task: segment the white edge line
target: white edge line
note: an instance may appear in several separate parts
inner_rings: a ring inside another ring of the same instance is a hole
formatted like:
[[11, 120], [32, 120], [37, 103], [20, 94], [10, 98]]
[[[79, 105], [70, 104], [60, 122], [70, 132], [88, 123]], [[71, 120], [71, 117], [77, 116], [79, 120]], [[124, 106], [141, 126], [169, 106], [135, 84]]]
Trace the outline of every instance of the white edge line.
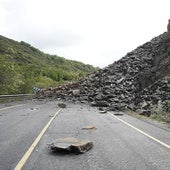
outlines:
[[21, 104], [19, 105], [11, 106], [3, 108], [0, 108], [0, 110], [5, 110], [17, 107], [25, 105], [26, 104]]
[[35, 148], [42, 137], [43, 135], [46, 131], [52, 122], [56, 117], [62, 109], [59, 109], [55, 114], [49, 121], [37, 137], [29, 148], [21, 159], [18, 163], [14, 169], [15, 170], [21, 170], [24, 165], [28, 159]]
[[152, 136], [137, 128], [125, 121], [110, 113], [109, 113], [111, 116], [117, 119], [128, 126], [134, 129], [144, 135], [158, 143], [169, 149], [170, 149], [170, 145], [167, 144], [157, 139]]

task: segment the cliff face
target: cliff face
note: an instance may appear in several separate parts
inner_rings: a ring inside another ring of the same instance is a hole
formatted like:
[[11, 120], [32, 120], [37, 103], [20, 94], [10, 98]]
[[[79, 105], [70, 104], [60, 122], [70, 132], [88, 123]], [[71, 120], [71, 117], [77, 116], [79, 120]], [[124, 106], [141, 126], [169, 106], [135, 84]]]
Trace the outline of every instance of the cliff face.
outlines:
[[168, 36], [170, 39], [170, 18], [167, 26], [167, 30]]
[[156, 81], [166, 76], [169, 76], [170, 74], [170, 38], [168, 38], [168, 32], [162, 40], [161, 38], [160, 41], [159, 40], [158, 44], [154, 44], [154, 49], [155, 50], [151, 51], [152, 58], [151, 56], [152, 63], [150, 69], [138, 75], [139, 79], [140, 90], [141, 90], [152, 84]]

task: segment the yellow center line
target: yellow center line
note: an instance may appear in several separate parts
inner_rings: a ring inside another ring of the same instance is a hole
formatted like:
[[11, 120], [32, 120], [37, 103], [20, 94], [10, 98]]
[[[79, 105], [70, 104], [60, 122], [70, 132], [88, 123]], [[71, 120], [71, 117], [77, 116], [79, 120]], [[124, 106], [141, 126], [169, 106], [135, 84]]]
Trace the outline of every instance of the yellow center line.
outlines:
[[26, 152], [24, 155], [18, 163], [14, 169], [15, 170], [21, 170], [24, 165], [28, 159], [35, 148], [42, 137], [43, 135], [46, 131], [52, 122], [56, 117], [62, 109], [59, 109], [55, 114], [49, 121], [37, 137], [30, 147]]
[[110, 115], [123, 123], [130, 127], [134, 129], [140, 133], [146, 136], [156, 142], [160, 144], [169, 149], [170, 149], [170, 145], [167, 144], [159, 140], [154, 137], [139, 129], [135, 127], [129, 123], [125, 121], [110, 113], [109, 112]]
[[9, 106], [11, 107], [0, 108], [0, 110], [5, 110], [17, 107], [25, 105], [26, 104], [19, 104], [21, 105]]

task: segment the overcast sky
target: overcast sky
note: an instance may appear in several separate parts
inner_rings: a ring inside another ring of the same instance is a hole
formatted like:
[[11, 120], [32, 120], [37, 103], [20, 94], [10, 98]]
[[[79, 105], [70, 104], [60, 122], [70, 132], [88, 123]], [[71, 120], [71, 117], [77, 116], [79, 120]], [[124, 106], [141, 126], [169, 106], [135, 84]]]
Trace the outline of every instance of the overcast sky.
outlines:
[[104, 67], [119, 59], [138, 46], [167, 31], [168, 20], [170, 17], [170, 0], [0, 0], [0, 34], [18, 41], [25, 41], [45, 52], [51, 54], [55, 54], [66, 58], [83, 62], [87, 64], [91, 64], [95, 66]]

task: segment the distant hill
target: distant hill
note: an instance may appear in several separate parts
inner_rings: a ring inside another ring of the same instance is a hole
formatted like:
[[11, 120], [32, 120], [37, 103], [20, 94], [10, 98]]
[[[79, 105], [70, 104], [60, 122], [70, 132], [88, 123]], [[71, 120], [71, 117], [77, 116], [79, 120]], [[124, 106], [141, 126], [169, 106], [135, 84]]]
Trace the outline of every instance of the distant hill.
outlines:
[[26, 93], [31, 93], [34, 86], [41, 88], [47, 88], [64, 82], [65, 81], [72, 81], [77, 79], [83, 76], [96, 70], [93, 66], [84, 64], [80, 62], [76, 61], [68, 60], [62, 57], [55, 55], [51, 55], [43, 53], [43, 52], [27, 43], [23, 41], [19, 42], [13, 40], [2, 36], [0, 36], [0, 90], [0, 94]]

